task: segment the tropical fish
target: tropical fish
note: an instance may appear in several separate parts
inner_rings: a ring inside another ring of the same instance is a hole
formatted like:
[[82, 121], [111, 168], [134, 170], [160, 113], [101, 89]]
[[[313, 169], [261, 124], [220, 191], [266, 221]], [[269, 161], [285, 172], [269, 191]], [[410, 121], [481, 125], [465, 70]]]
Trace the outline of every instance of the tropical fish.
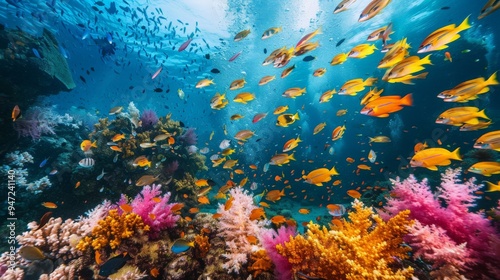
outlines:
[[135, 185], [141, 187], [146, 185], [150, 185], [156, 181], [158, 180], [159, 176], [147, 175], [143, 175], [136, 181]]
[[214, 85], [216, 84], [212, 81], [214, 80], [205, 79], [200, 80], [198, 83], [197, 83], [195, 87], [197, 88], [201, 88], [206, 87], [210, 85]]
[[316, 57], [314, 56], [309, 55], [303, 58], [304, 63], [305, 62], [308, 62], [316, 59]]
[[388, 81], [386, 80], [401, 78], [408, 75], [418, 72], [425, 69], [422, 65], [433, 65], [430, 59], [430, 55], [428, 55], [421, 59], [417, 56], [411, 56], [406, 58], [399, 62], [393, 67], [387, 71], [382, 79]]
[[259, 208], [253, 209], [250, 214], [249, 217], [249, 218], [251, 221], [256, 220], [263, 218], [266, 219], [265, 212], [264, 208], [260, 207]]
[[12, 115], [11, 116], [13, 121], [15, 122], [19, 116], [21, 112], [21, 111], [18, 105], [15, 105], [12, 111]]
[[270, 220], [272, 223], [278, 226], [281, 224], [285, 223], [286, 222], [286, 218], [284, 216], [280, 215], [277, 215], [273, 217]]
[[369, 41], [375, 41], [381, 39], [383, 34], [386, 30], [388, 27], [388, 25], [382, 27], [377, 29], [370, 33], [366, 40]]
[[267, 116], [268, 113], [258, 113], [253, 117], [252, 122], [252, 123], [256, 123], [258, 122]]
[[348, 9], [356, 0], [342, 0], [336, 7], [333, 12], [334, 14], [339, 13]]
[[181, 45], [178, 50], [178, 52], [181, 52], [185, 50], [189, 45], [193, 39], [194, 38], [190, 38], [182, 44]]
[[236, 42], [240, 41], [246, 37], [251, 33], [250, 29], [245, 30], [241, 31], [235, 35], [234, 40]]
[[117, 142], [121, 140], [125, 139], [125, 134], [116, 134], [112, 137], [111, 141], [113, 142]]
[[320, 68], [316, 69], [313, 73], [313, 76], [318, 77], [322, 77], [326, 72], [327, 71], [326, 68]]
[[427, 143], [425, 141], [424, 143], [418, 142], [419, 143], [415, 144], [414, 149], [414, 153], [416, 153], [422, 150], [423, 150], [428, 147]]
[[144, 143], [140, 143], [140, 147], [145, 149], [147, 148], [151, 148], [156, 146], [156, 143], [152, 142], [154, 143], [148, 142], [142, 142]]
[[402, 110], [404, 106], [412, 106], [413, 101], [411, 93], [403, 97], [397, 96], [388, 96], [380, 97], [372, 101], [365, 105], [365, 107], [359, 112], [362, 114], [377, 117], [383, 118], [388, 117], [390, 113], [396, 112]]
[[232, 81], [229, 88], [231, 90], [235, 90], [243, 88], [246, 83], [245, 79], [239, 79]]
[[424, 167], [434, 171], [438, 170], [437, 166], [446, 166], [451, 164], [451, 159], [458, 160], [462, 160], [459, 154], [459, 147], [452, 152], [451, 152], [443, 148], [429, 148], [420, 151], [415, 154], [411, 159], [410, 164], [413, 167]]
[[365, 86], [371, 86], [379, 79], [375, 78], [367, 78], [367, 79], [363, 81], [364, 80], [360, 78], [358, 79], [353, 79], [346, 82], [340, 89], [338, 93], [340, 95], [349, 95], [353, 96], [357, 94], [359, 92], [365, 89]]
[[376, 136], [374, 137], [369, 137], [369, 143], [373, 143], [371, 142], [378, 143], [386, 143], [391, 142], [391, 139], [389, 137], [385, 136]]
[[240, 51], [236, 53], [227, 60], [230, 62], [234, 61], [238, 56], [239, 58], [239, 55], [243, 52], [241, 51]]
[[372, 150], [370, 150], [367, 158], [368, 158], [371, 163], [374, 163], [376, 161], [377, 157], [376, 153]]
[[331, 90], [328, 90], [326, 91], [320, 96], [319, 103], [324, 103], [330, 101], [330, 100], [336, 92], [337, 93], [335, 89]]
[[123, 106], [118, 106], [111, 108], [109, 111], [109, 115], [113, 115], [118, 114], [123, 110]]
[[83, 152], [87, 152], [88, 151], [93, 147], [93, 148], [97, 148], [97, 141], [92, 142], [89, 140], [83, 140], [80, 145], [80, 147]]
[[178, 96], [182, 101], [185, 97], [185, 94], [183, 90], [180, 88], [177, 90]]
[[409, 55], [408, 48], [410, 48], [410, 46], [407, 42], [407, 38], [405, 38], [401, 40], [396, 42], [388, 49], [386, 53], [380, 62], [377, 68], [390, 68], [403, 60]]
[[298, 143], [303, 142], [300, 140], [300, 136], [296, 136], [298, 137], [295, 139], [291, 139], [286, 142], [283, 147], [283, 152], [287, 152], [297, 147], [298, 145]]
[[346, 109], [340, 109], [336, 112], [336, 116], [338, 117], [343, 116], [346, 114], [347, 114], [348, 110]]
[[100, 266], [99, 275], [105, 277], [115, 273], [119, 270], [124, 266], [125, 266], [126, 262], [131, 259], [127, 252], [125, 252], [121, 254], [116, 256], [109, 259], [103, 264]]
[[251, 93], [247, 92], [243, 92], [238, 94], [233, 98], [233, 101], [239, 103], [246, 104], [250, 101], [254, 100], [255, 99], [255, 95]]
[[450, 53], [449, 52], [445, 52], [445, 59], [443, 60], [448, 61], [452, 62], [452, 58]]
[[339, 126], [335, 128], [332, 132], [332, 141], [335, 141], [341, 139], [344, 134], [346, 129], [345, 125], [341, 126]]
[[227, 106], [228, 102], [225, 96], [225, 94], [216, 93], [211, 99], [210, 102], [210, 106], [212, 109], [219, 110]]
[[210, 204], [210, 202], [208, 198], [206, 196], [202, 195], [203, 196], [199, 196], [197, 200], [199, 203], [203, 205]]
[[228, 156], [234, 153], [235, 151], [235, 149], [227, 148], [225, 149], [221, 152], [222, 156]]
[[272, 63], [274, 63], [278, 56], [279, 55], [281, 55], [285, 50], [286, 52], [286, 47], [282, 47], [282, 48], [277, 49], [272, 52], [264, 61], [262, 64], [263, 66], [268, 65]]
[[290, 162], [290, 160], [295, 160], [293, 152], [291, 155], [289, 155], [285, 153], [280, 153], [282, 154], [277, 154], [272, 157], [269, 163], [271, 165], [276, 165], [281, 166]]
[[268, 192], [265, 196], [266, 200], [270, 201], [275, 202], [281, 199], [281, 197], [285, 196], [284, 189], [280, 190], [282, 191], [276, 190], [272, 190]]
[[95, 162], [94, 159], [90, 158], [85, 158], [79, 161], [79, 165], [86, 168], [94, 166]]
[[491, 119], [490, 121], [480, 121], [476, 124], [467, 124], [467, 123], [462, 125], [459, 130], [462, 131], [474, 131], [476, 130], [488, 128], [492, 123]]
[[275, 80], [276, 75], [275, 77], [275, 75], [271, 76], [264, 76], [259, 82], [259, 86], [265, 85], [266, 84], [274, 80]]
[[500, 130], [496, 130], [496, 131], [489, 132], [485, 134], [484, 134], [477, 139], [473, 147], [479, 149], [489, 149], [493, 150], [500, 151]]
[[19, 249], [18, 254], [24, 259], [28, 261], [32, 261], [41, 260], [45, 259], [46, 257], [42, 251], [37, 247], [33, 246], [25, 245]]
[[470, 80], [463, 82], [456, 86], [452, 89], [441, 92], [437, 97], [442, 99], [446, 102], [465, 102], [476, 99], [478, 94], [483, 94], [489, 91], [489, 86], [494, 85], [498, 85], [499, 83], [497, 80], [497, 72], [495, 72], [486, 80], [482, 77]]
[[468, 21], [469, 16], [458, 26], [454, 25], [456, 24], [451, 24], [438, 29], [425, 38], [419, 47], [417, 53], [422, 53], [444, 49], [448, 47], [447, 43], [448, 44], [460, 38], [459, 32], [463, 31], [471, 27]]
[[333, 167], [329, 170], [326, 168], [320, 168], [312, 171], [308, 174], [302, 176], [306, 183], [312, 184], [317, 186], [321, 186], [324, 184], [321, 184], [331, 180], [331, 176], [338, 175], [340, 174], [336, 171], [335, 167]]
[[223, 139], [219, 145], [219, 147], [222, 151], [223, 150], [227, 148], [230, 147], [230, 140], [226, 139], [224, 139], [224, 141]]
[[57, 206], [55, 203], [51, 202], [44, 202], [40, 204], [46, 208], [54, 209], [58, 207]]
[[271, 37], [282, 31], [282, 27], [273, 27], [271, 28], [270, 28], [265, 31], [264, 32], [261, 37], [263, 40]]
[[287, 127], [292, 124], [297, 120], [300, 120], [298, 113], [298, 112], [294, 114], [282, 114], [278, 116], [276, 123], [277, 126], [286, 127]]
[[298, 213], [305, 215], [309, 214], [310, 212], [310, 210], [305, 208], [300, 208], [298, 211]]
[[250, 138], [255, 135], [253, 131], [249, 130], [240, 130], [235, 134], [234, 138], [241, 141], [246, 141]]
[[161, 72], [163, 68], [164, 67], [160, 67], [152, 76], [151, 78], [152, 80], [156, 78]]
[[488, 181], [483, 181], [486, 182], [488, 189], [487, 188], [486, 192], [491, 192], [500, 191], [500, 181], [495, 184]]
[[135, 167], [139, 166], [140, 167], [147, 167], [145, 166], [151, 167], [151, 161], [148, 160], [146, 156], [143, 155], [138, 157], [133, 161], [133, 166]]
[[47, 223], [50, 219], [52, 215], [52, 212], [48, 211], [50, 212], [46, 212], [41, 218], [37, 228], [33, 231], [35, 231], [39, 229], [43, 228], [43, 226], [47, 224]]
[[315, 30], [315, 31], [308, 34], [302, 37], [296, 45], [296, 49], [310, 40], [314, 37], [319, 34], [322, 34], [321, 29], [321, 27]]
[[281, 78], [284, 78], [288, 76], [295, 68], [295, 64], [282, 71], [281, 76]]
[[319, 132], [323, 130], [326, 125], [326, 122], [322, 122], [324, 123], [321, 123], [315, 126], [314, 130], [313, 131], [313, 135], [315, 135], [319, 133]]
[[42, 161], [39, 165], [40, 168], [44, 167], [47, 163], [50, 157], [48, 157], [43, 160]]
[[358, 22], [363, 22], [368, 20], [374, 17], [375, 16], [384, 8], [389, 4], [391, 0], [372, 0], [365, 8], [362, 12], [358, 20]]
[[371, 54], [373, 54], [376, 49], [377, 49], [375, 45], [373, 43], [372, 45], [366, 44], [361, 44], [352, 48], [348, 54], [348, 57], [351, 58], [364, 58]]
[[358, 169], [363, 170], [371, 170], [371, 167], [367, 165], [363, 164], [359, 164], [357, 167]]
[[399, 82], [410, 85], [414, 85], [413, 80], [414, 79], [425, 79], [427, 76], [428, 72], [424, 72], [414, 76], [412, 75], [407, 75], [397, 78], [388, 79], [387, 82], [391, 83], [395, 83]]
[[479, 174], [490, 177], [492, 175], [496, 174], [500, 174], [500, 163], [498, 162], [485, 161], [483, 162], [478, 162], [469, 167], [468, 171], [474, 173]]
[[304, 94], [305, 92], [306, 94], [306, 89], [305, 87], [302, 89], [298, 87], [294, 87], [286, 90], [282, 95], [283, 97], [294, 98], [295, 98]]
[[314, 50], [319, 47], [319, 42], [307, 42], [302, 45], [296, 48], [294, 51], [293, 55], [296, 56], [300, 56], [313, 50]]
[[377, 87], [376, 87], [372, 89], [364, 95], [360, 102], [360, 105], [365, 105], [369, 102], [374, 100], [380, 97], [381, 93], [385, 90], [382, 89], [378, 91]]
[[481, 19], [492, 13], [498, 9], [500, 8], [500, 1], [496, 0], [488, 0], [488, 1], [482, 9], [481, 8], [480, 14], [477, 19]]
[[154, 137], [153, 141], [156, 142], [162, 141], [167, 139], [167, 138], [171, 136], [170, 134], [162, 133], [164, 134], [160, 134]]
[[333, 57], [330, 63], [331, 66], [342, 64], [347, 60], [349, 53], [340, 53]]
[[273, 114], [277, 115], [282, 113], [288, 110], [290, 108], [286, 105], [284, 106], [278, 106], [273, 112]]
[[360, 199], [362, 195], [358, 191], [354, 190], [348, 190], [347, 193], [350, 197], [357, 199]]
[[103, 168], [101, 174], [97, 176], [96, 180], [98, 181], [102, 179], [103, 178], [106, 173], [107, 175], [106, 171], [105, 173]]
[[479, 122], [478, 118], [482, 118], [484, 119], [491, 120], [486, 115], [484, 109], [480, 111], [477, 107], [472, 107], [456, 107], [449, 109], [445, 111], [439, 115], [435, 122], [440, 124], [444, 124], [456, 126], [460, 126], [466, 123], [469, 124], [476, 124]]

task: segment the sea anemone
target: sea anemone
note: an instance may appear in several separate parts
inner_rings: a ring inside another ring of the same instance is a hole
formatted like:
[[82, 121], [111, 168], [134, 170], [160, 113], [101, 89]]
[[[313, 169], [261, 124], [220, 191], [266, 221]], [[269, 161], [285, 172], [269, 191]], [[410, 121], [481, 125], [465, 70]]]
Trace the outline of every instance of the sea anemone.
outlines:
[[180, 141], [181, 141], [187, 145], [196, 145], [197, 141], [197, 136], [195, 132], [195, 128], [188, 128], [184, 134], [179, 137]]

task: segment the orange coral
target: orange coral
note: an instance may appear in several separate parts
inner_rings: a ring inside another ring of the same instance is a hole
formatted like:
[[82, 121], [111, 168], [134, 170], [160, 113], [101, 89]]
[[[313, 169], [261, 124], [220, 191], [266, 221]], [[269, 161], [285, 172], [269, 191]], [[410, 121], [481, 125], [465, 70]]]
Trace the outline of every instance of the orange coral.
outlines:
[[253, 272], [253, 277], [255, 278], [263, 272], [265, 271], [272, 272], [273, 265], [265, 250], [264, 249], [253, 252], [251, 255], [251, 265], [248, 266], [248, 270], [249, 272]]
[[342, 220], [342, 227], [337, 227], [328, 231], [327, 229], [311, 222], [308, 226], [307, 237], [300, 235], [290, 239], [290, 241], [276, 246], [278, 253], [286, 257], [291, 264], [293, 273], [300, 272], [312, 277], [318, 277], [328, 279], [406, 279], [413, 275], [413, 269], [409, 267], [402, 270], [393, 271], [388, 265], [395, 262], [394, 257], [405, 259], [410, 248], [401, 246], [403, 242], [403, 236], [408, 232], [407, 227], [413, 223], [409, 218], [409, 210], [402, 211], [385, 223], [378, 215], [374, 214], [372, 209], [363, 205], [360, 201], [356, 200], [353, 204], [354, 211], [349, 213], [349, 222]]
[[210, 245], [208, 236], [206, 236], [199, 234], [201, 235], [196, 235], [194, 239], [195, 247], [195, 255], [200, 258], [204, 258], [207, 254], [210, 248]]
[[93, 228], [91, 236], [84, 237], [75, 248], [84, 251], [91, 245], [95, 251], [99, 250], [109, 245], [111, 249], [115, 249], [121, 242], [124, 239], [130, 238], [136, 233], [142, 234], [144, 232], [149, 230], [149, 226], [145, 225], [141, 217], [134, 213], [123, 213], [121, 216], [116, 209], [114, 209], [109, 211], [108, 216], [104, 219], [98, 221], [98, 225]]

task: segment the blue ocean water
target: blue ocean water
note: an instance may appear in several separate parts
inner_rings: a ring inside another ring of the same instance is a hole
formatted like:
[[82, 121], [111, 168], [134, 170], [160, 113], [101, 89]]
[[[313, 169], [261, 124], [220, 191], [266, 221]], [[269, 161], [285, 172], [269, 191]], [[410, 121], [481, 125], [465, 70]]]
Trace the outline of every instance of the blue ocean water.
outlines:
[[[35, 36], [41, 36], [44, 27], [54, 34], [66, 59], [76, 86], [73, 90], [39, 97], [33, 105], [52, 106], [60, 114], [78, 115], [90, 131], [99, 118], [108, 117], [108, 111], [115, 106], [127, 107], [130, 101], [141, 111], [152, 109], [160, 116], [171, 114], [172, 118], [183, 122], [186, 127], [195, 128], [198, 139], [197, 148], [210, 148], [206, 162], [209, 170], [197, 173], [198, 178], [210, 178], [222, 186], [233, 175], [236, 182], [249, 176], [247, 186], [254, 182], [258, 184], [257, 193], [267, 190], [287, 188], [287, 199], [298, 208], [313, 208], [330, 203], [348, 203], [353, 200], [345, 192], [350, 189], [380, 186], [388, 188], [388, 178], [406, 177], [411, 173], [437, 181], [440, 173], [421, 168], [412, 168], [408, 165], [416, 143], [425, 142], [430, 146], [453, 150], [459, 147], [462, 156], [473, 150], [473, 142], [483, 133], [499, 129], [500, 97], [496, 86], [476, 100], [461, 104], [444, 102], [436, 97], [441, 92], [470, 79], [489, 76], [500, 69], [500, 12], [496, 12], [478, 21], [477, 17], [485, 1], [392, 1], [380, 14], [365, 22], [358, 22], [358, 17], [368, 1], [357, 0], [346, 12], [332, 14], [339, 1], [152, 1], [115, 0], [89, 1], [46, 1], [7, 0], [0, 3], [0, 22], [7, 29], [18, 29]], [[331, 59], [339, 53], [348, 52], [355, 46], [366, 42], [366, 37], [376, 29], [392, 22], [394, 34], [390, 35], [392, 42], [406, 38], [411, 47], [409, 53], [416, 56], [418, 47], [425, 37], [437, 29], [450, 24], [459, 24], [470, 15], [471, 28], [460, 33], [461, 37], [444, 50], [431, 52], [432, 65], [424, 67], [429, 76], [410, 85], [382, 81], [385, 70], [376, 68], [383, 56], [381, 40], [374, 42], [378, 50], [364, 59], [349, 58], [342, 65], [330, 66]], [[376, 86], [384, 91], [383, 95], [413, 95], [413, 106], [404, 108], [386, 118], [377, 118], [360, 114], [360, 100], [367, 89], [353, 97], [336, 95], [327, 103], [319, 103], [320, 95], [327, 90], [340, 88], [348, 79], [378, 77]], [[435, 124], [436, 117], [448, 108], [466, 105], [484, 109], [493, 122], [486, 131], [460, 132], [458, 127]], [[319, 41], [319, 47], [303, 56], [294, 57], [284, 69], [261, 64], [274, 49], [295, 46], [300, 39], [318, 28], [323, 31], [310, 41]], [[243, 175], [231, 174], [232, 170], [211, 167], [210, 155], [220, 153], [219, 143], [226, 139], [231, 140], [236, 153], [231, 156], [247, 174]], [[331, 181], [342, 180], [339, 187], [317, 187], [298, 180], [303, 174], [322, 167], [335, 167], [340, 174]], [[296, 160], [284, 166], [271, 166], [265, 173], [264, 166], [276, 153], [281, 153], [285, 142], [298, 136], [302, 141], [293, 151]], [[300, 119], [288, 127], [277, 126], [273, 110], [285, 104], [290, 108], [286, 113], [299, 114]], [[216, 93], [226, 94], [230, 104], [220, 110], [210, 109], [210, 101]], [[74, 179], [63, 178], [55, 182], [62, 194], [70, 196]], [[255, 99], [247, 104], [232, 102], [235, 95], [242, 92], [255, 93]], [[241, 146], [233, 136], [244, 128], [256, 134]], [[306, 93], [294, 99], [282, 97], [283, 92], [292, 87], [306, 88]], [[36, 163], [50, 156], [50, 147], [36, 147]], [[498, 194], [493, 193], [480, 201], [482, 208], [488, 208], [499, 199]], [[270, 27], [283, 27], [281, 32], [265, 40], [261, 40], [262, 33]], [[335, 127], [345, 125], [346, 131], [340, 140], [332, 141], [331, 134]], [[366, 201], [376, 206], [383, 198], [381, 191], [366, 196]], [[229, 90], [230, 83], [237, 79], [246, 79], [245, 87], [235, 91]], [[369, 137], [388, 136], [393, 140], [389, 143], [369, 143]], [[194, 86], [202, 79], [213, 79], [215, 85], [199, 89]], [[245, 28], [252, 32], [238, 43], [232, 38]], [[275, 80], [263, 86], [257, 84], [265, 75], [277, 75]], [[60, 215], [75, 216], [93, 205], [87, 205], [74, 212], [70, 209]], [[286, 78], [280, 78], [281, 71], [294, 64], [296, 68]], [[269, 113], [262, 121], [253, 124], [252, 119], [256, 113]], [[313, 77], [313, 71], [324, 66], [327, 71], [323, 77]], [[377, 155], [376, 163], [371, 164], [365, 160], [372, 149]], [[319, 134], [313, 135], [314, 126], [325, 122], [326, 126]], [[453, 161], [450, 167], [469, 168], [469, 163]], [[369, 164], [372, 170], [359, 170], [357, 164]], [[191, 37], [191, 43], [180, 53], [179, 47]], [[245, 117], [231, 122], [229, 117], [239, 113]], [[346, 115], [336, 117], [336, 111], [347, 109]], [[445, 52], [450, 52], [453, 62], [445, 61]], [[308, 54], [316, 58], [310, 62], [302, 60]], [[109, 199], [117, 199], [120, 193], [109, 193]], [[89, 176], [95, 178], [102, 170], [94, 170]], [[233, 61], [228, 60], [238, 52], [242, 53]], [[351, 165], [345, 160], [349, 157], [356, 160]], [[101, 188], [100, 182], [95, 182], [95, 191]], [[257, 166], [256, 172], [248, 167], [253, 164]], [[182, 99], [177, 90], [182, 90], [185, 95]], [[204, 208], [213, 212], [214, 205]], [[73, 165], [80, 160], [72, 158]], [[161, 67], [161, 72], [152, 78]]]

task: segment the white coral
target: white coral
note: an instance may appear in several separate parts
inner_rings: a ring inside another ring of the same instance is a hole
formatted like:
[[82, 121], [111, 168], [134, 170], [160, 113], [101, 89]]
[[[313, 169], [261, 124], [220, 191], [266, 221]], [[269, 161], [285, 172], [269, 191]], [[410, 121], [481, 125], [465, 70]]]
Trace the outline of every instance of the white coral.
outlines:
[[7, 154], [6, 157], [8, 163], [14, 166], [20, 167], [24, 167], [25, 162], [26, 163], [34, 163], [33, 156], [27, 152], [21, 152], [17, 150], [15, 151]]
[[39, 194], [39, 193], [43, 192], [43, 190], [52, 186], [52, 185], [48, 176], [45, 176], [40, 179], [28, 184], [27, 185], [26, 189], [31, 192], [35, 194]]

